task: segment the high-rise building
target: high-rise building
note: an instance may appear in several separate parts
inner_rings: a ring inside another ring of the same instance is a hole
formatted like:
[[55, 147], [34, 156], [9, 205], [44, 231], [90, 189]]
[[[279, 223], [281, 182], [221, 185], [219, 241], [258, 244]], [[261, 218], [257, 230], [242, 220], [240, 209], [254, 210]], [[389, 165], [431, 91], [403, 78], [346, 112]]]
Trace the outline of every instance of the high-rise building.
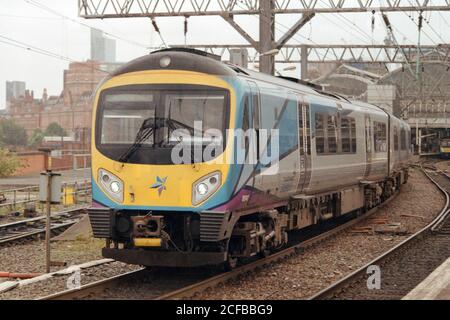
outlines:
[[116, 41], [112, 39], [109, 39], [105, 38], [105, 58], [104, 62], [112, 63], [116, 62]]
[[25, 95], [25, 91], [26, 83], [21, 81], [6, 81], [6, 100], [10, 102], [13, 98], [17, 100], [20, 96], [24, 96]]
[[116, 40], [106, 38], [101, 30], [91, 28], [91, 59], [100, 62], [116, 62]]
[[6, 81], [6, 109], [8, 110], [11, 103], [14, 99], [17, 99], [22, 96], [22, 97], [25, 96], [26, 83], [21, 81]]

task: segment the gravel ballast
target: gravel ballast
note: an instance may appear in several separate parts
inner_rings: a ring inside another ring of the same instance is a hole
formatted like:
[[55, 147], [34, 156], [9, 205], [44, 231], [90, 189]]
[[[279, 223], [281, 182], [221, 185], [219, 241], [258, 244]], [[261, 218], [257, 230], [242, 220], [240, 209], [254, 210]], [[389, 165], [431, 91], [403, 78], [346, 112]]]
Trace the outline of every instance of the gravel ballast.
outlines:
[[[301, 254], [273, 264], [265, 269], [200, 294], [194, 298], [199, 299], [305, 299], [374, 259], [429, 223], [444, 206], [444, 198], [435, 186], [417, 169], [411, 169], [409, 183], [403, 186], [402, 191], [393, 201], [381, 208], [369, 218], [349, 230], [307, 249]], [[28, 244], [0, 247], [0, 271], [19, 272], [43, 272], [45, 268], [44, 243], [40, 241]], [[103, 241], [90, 238], [73, 241], [52, 243], [52, 260], [66, 262], [68, 266], [101, 259], [101, 248], [105, 245]], [[32, 299], [41, 297], [67, 289], [67, 280], [70, 275], [65, 275], [11, 290], [0, 295], [0, 299]], [[138, 269], [139, 267], [116, 262], [106, 264], [82, 270], [81, 277], [82, 285]], [[376, 227], [374, 219], [386, 219], [389, 224], [399, 224], [407, 233], [403, 235], [394, 235], [371, 233], [358, 233], [361, 227]], [[142, 291], [135, 289], [124, 288], [125, 295], [115, 294], [95, 298], [139, 298]], [[148, 282], [150, 286], [155, 285], [155, 278]], [[53, 267], [52, 272], [63, 268]], [[141, 289], [146, 287], [142, 284]]]
[[[242, 278], [205, 292], [196, 296], [195, 299], [304, 299], [311, 296], [368, 263], [429, 223], [437, 215], [444, 205], [444, 198], [435, 186], [418, 169], [411, 169], [409, 182], [402, 187], [402, 192], [392, 202], [381, 208], [368, 219], [363, 221], [355, 227], [319, 244], [307, 249], [303, 253]], [[361, 227], [376, 227], [372, 224], [375, 219], [387, 219], [388, 223], [400, 223], [407, 231], [406, 235], [395, 235], [360, 233], [354, 232]], [[406, 214], [410, 216], [401, 216]]]

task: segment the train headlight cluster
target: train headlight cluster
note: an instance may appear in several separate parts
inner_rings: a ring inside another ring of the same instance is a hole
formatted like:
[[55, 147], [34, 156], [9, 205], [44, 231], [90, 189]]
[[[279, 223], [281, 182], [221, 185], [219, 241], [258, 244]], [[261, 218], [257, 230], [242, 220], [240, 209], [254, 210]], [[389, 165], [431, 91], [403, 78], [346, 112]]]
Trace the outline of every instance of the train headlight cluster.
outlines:
[[118, 202], [122, 203], [123, 201], [123, 183], [121, 179], [120, 179], [116, 176], [108, 171], [103, 169], [99, 169], [98, 174], [98, 181], [103, 190], [107, 192], [109, 196]]
[[202, 178], [193, 184], [193, 194], [192, 201], [193, 205], [197, 205], [203, 202], [209, 198], [213, 193], [217, 191], [221, 184], [221, 172], [215, 172]]

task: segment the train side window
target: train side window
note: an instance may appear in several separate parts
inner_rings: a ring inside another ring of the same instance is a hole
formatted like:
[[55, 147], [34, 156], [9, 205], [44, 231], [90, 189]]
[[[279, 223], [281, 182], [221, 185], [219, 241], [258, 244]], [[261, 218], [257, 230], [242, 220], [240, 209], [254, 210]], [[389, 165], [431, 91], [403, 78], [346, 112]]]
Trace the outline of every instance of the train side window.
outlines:
[[328, 153], [337, 153], [337, 116], [335, 115], [328, 115], [327, 120], [327, 127]]
[[325, 116], [324, 114], [316, 113], [315, 116], [315, 121], [316, 141], [316, 150], [317, 154], [324, 154], [325, 152]]
[[386, 127], [387, 127], [385, 123], [378, 122], [374, 122], [374, 142], [375, 152], [386, 152], [387, 150], [387, 138]]
[[406, 146], [406, 131], [403, 127], [401, 130], [401, 142], [400, 140], [401, 146], [401, 150], [405, 150], [407, 149]]
[[411, 132], [408, 130], [406, 130], [406, 135], [407, 143], [406, 147], [408, 151], [409, 153], [411, 149]]
[[353, 153], [357, 153], [357, 144], [356, 127], [356, 120], [353, 118], [348, 118], [350, 119], [351, 137], [351, 152]]
[[396, 127], [394, 127], [394, 150], [397, 151], [399, 150], [399, 143], [398, 139], [399, 141], [398, 128]]
[[305, 135], [306, 142], [306, 146], [307, 150], [306, 154], [309, 155], [311, 155], [311, 128], [310, 113], [310, 109], [308, 104], [306, 102], [304, 105], [305, 109], [306, 127], [306, 137]]
[[342, 153], [356, 153], [356, 123], [354, 118], [348, 117], [342, 117], [341, 120], [340, 133], [341, 131]]

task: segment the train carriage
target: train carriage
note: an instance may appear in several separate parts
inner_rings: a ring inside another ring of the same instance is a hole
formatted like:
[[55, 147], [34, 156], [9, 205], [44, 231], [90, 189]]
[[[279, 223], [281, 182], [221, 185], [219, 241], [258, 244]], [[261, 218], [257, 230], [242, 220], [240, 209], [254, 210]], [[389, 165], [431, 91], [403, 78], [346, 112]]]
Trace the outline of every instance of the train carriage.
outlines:
[[[385, 200], [407, 180], [407, 166], [411, 155], [409, 147], [410, 128], [406, 123], [376, 106], [353, 101], [298, 81], [265, 75], [220, 62], [200, 52], [183, 49], [170, 49], [156, 52], [131, 62], [106, 79], [98, 88], [94, 103], [92, 158], [93, 207], [89, 211], [94, 236], [107, 239], [102, 255], [124, 262], [149, 266], [194, 266], [224, 263], [232, 268], [238, 259], [266, 253], [286, 244], [290, 232], [346, 214], [366, 211]], [[174, 154], [189, 161], [174, 161]]]
[[441, 157], [444, 158], [449, 158], [450, 156], [450, 138], [444, 138], [440, 140], [440, 148], [439, 152]]

